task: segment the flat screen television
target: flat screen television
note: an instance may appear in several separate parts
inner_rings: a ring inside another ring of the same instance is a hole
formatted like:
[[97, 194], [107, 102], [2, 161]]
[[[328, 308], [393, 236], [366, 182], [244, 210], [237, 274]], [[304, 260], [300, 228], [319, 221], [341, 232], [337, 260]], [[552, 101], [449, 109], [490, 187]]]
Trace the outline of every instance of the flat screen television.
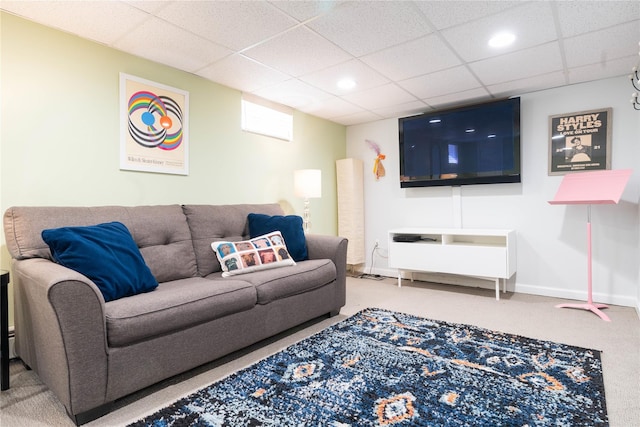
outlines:
[[516, 97], [479, 104], [463, 106], [451, 109], [429, 112], [419, 115], [399, 119], [399, 138], [400, 182], [402, 188], [440, 186], [454, 186], [474, 184], [513, 183], [521, 182], [520, 135], [520, 97]]

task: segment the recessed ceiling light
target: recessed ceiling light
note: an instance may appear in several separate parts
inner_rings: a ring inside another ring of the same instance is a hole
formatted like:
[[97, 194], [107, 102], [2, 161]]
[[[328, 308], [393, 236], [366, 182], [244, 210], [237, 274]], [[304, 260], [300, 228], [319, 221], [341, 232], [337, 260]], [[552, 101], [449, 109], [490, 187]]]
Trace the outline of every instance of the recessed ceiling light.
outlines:
[[356, 87], [356, 82], [351, 78], [343, 78], [337, 82], [337, 86], [339, 89], [346, 90], [350, 90]]
[[516, 37], [513, 33], [507, 32], [499, 32], [492, 36], [488, 43], [489, 47], [498, 48], [505, 47], [511, 45], [515, 41]]

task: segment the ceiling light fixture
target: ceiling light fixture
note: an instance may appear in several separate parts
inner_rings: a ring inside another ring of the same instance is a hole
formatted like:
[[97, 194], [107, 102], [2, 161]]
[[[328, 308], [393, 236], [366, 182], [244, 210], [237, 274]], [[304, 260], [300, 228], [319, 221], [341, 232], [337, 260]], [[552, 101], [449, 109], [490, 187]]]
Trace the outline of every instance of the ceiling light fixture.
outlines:
[[351, 78], [343, 78], [337, 82], [337, 86], [339, 89], [346, 90], [351, 90], [356, 87], [356, 81]]
[[493, 48], [502, 48], [510, 45], [514, 43], [516, 37], [513, 33], [507, 32], [500, 32], [495, 34], [494, 34], [488, 42], [488, 45]]

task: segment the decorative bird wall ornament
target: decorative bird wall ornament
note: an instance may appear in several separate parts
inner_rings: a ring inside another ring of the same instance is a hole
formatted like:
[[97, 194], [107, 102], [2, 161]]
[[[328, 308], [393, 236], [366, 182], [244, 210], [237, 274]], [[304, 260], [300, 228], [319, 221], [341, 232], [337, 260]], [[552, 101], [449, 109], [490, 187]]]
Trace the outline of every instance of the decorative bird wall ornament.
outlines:
[[374, 161], [373, 172], [377, 181], [381, 177], [385, 177], [385, 169], [381, 161], [387, 157], [381, 153], [381, 150], [378, 144], [370, 140], [365, 140], [369, 147], [375, 151], [377, 155], [376, 159]]

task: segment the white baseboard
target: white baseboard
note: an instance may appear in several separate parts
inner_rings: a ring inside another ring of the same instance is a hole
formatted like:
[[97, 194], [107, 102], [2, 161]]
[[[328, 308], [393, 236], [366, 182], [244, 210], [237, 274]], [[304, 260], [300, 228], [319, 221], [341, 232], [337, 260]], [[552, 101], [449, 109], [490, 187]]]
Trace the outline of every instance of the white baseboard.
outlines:
[[[450, 274], [419, 272], [413, 272], [413, 279], [420, 281], [426, 281], [436, 283], [448, 284], [464, 286], [469, 286], [490, 289], [495, 289], [495, 283], [493, 279], [486, 279], [475, 277], [463, 276]], [[397, 271], [390, 269], [372, 269], [371, 274], [374, 274], [392, 278], [397, 280]], [[403, 279], [410, 279], [411, 275], [406, 271], [403, 275]]]
[[[515, 292], [566, 299], [580, 301], [585, 301], [587, 298], [587, 290], [572, 290], [534, 286], [516, 283]], [[594, 302], [617, 305], [621, 306], [634, 307], [639, 303], [634, 298], [624, 296], [603, 294], [595, 292], [592, 296]]]
[[8, 338], [9, 359], [13, 359], [17, 357], [17, 356], [15, 352], [15, 335], [14, 328], [15, 327], [11, 326], [8, 328], [9, 340]]
[[[511, 281], [507, 281], [507, 291], [543, 296], [582, 301], [586, 299], [586, 290], [571, 290], [536, 286], [519, 283]], [[494, 288], [495, 284], [492, 280], [486, 280], [472, 277], [435, 273], [423, 273], [415, 272], [413, 277], [417, 280], [431, 281], [437, 283], [451, 284], [465, 286], [471, 286], [490, 289]], [[640, 301], [635, 298], [626, 296], [594, 293], [593, 300], [600, 303], [631, 307], [635, 307], [640, 318]], [[369, 273], [398, 279], [397, 278], [398, 273], [396, 269], [389, 269], [375, 268]], [[402, 276], [408, 278], [407, 273]], [[365, 267], [365, 273], [369, 271]]]
[[16, 358], [17, 356], [15, 352], [15, 338], [16, 337], [12, 336], [10, 337], [9, 338], [9, 358], [12, 359]]

